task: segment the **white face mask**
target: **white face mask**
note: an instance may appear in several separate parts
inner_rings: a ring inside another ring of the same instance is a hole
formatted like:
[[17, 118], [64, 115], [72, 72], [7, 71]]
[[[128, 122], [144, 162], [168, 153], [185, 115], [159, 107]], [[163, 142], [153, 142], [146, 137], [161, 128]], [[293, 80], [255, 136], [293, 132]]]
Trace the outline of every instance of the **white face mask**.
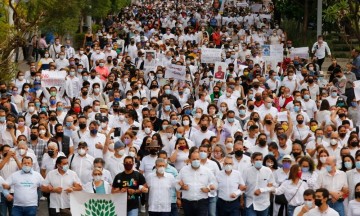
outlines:
[[331, 139], [330, 142], [331, 145], [336, 145], [338, 143], [337, 139]]
[[184, 126], [190, 125], [188, 124], [190, 123], [189, 120], [184, 120], [183, 123]]
[[128, 155], [132, 157], [135, 157], [136, 156], [135, 152], [129, 152]]
[[225, 165], [224, 167], [225, 171], [231, 171], [233, 167], [231, 166], [233, 165]]
[[26, 150], [24, 149], [19, 149], [19, 154], [22, 155], [26, 154]]
[[121, 157], [122, 156], [125, 154], [125, 150], [123, 149], [121, 150], [119, 150], [118, 153]]
[[96, 175], [95, 177], [94, 175], [94, 180], [97, 181], [101, 181], [103, 176], [101, 175]]
[[101, 123], [101, 128], [105, 129], [107, 126], [107, 124], [105, 123]]
[[234, 144], [232, 143], [227, 143], [226, 146], [226, 148], [231, 149], [233, 148]]
[[46, 130], [41, 130], [40, 129], [39, 134], [42, 135], [46, 134]]
[[321, 164], [322, 162], [324, 164], [326, 161], [327, 157], [320, 157]]
[[111, 150], [114, 150], [114, 143], [110, 143], [112, 144], [109, 144], [108, 148]]
[[86, 150], [82, 148], [80, 149], [78, 149], [78, 154], [81, 155], [85, 155], [86, 154]]

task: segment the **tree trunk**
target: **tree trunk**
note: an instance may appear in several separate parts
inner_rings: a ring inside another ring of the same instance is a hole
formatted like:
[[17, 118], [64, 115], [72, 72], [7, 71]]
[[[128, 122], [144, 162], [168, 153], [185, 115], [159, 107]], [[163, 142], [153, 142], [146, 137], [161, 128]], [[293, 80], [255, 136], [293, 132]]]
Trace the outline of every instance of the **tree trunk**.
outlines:
[[304, 15], [303, 24], [303, 28], [302, 32], [304, 36], [303, 39], [304, 43], [308, 42], [307, 41], [307, 34], [306, 36], [308, 25], [309, 9], [309, 0], [304, 0]]

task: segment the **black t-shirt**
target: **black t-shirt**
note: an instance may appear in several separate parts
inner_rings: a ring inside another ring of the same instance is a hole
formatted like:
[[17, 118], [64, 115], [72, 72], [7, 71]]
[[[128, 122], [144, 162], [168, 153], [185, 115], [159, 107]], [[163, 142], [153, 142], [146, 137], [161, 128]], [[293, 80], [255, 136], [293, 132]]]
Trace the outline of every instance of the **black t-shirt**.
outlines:
[[[127, 174], [124, 172], [117, 174], [114, 179], [113, 183], [113, 187], [116, 188], [121, 188], [119, 189], [125, 188], [138, 190], [139, 189], [139, 185], [144, 185], [146, 182], [144, 176], [140, 173], [134, 170], [131, 174]], [[139, 198], [140, 194], [135, 194], [131, 195], [128, 195], [127, 206], [127, 211], [138, 208], [139, 202]]]

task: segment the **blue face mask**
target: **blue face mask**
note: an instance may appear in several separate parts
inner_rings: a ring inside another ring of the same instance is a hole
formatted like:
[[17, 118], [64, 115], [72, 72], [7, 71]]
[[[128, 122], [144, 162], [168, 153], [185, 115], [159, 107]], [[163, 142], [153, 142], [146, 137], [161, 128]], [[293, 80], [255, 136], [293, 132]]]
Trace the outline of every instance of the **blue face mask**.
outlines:
[[92, 129], [94, 130], [90, 130], [90, 133], [94, 135], [96, 135], [98, 131], [97, 129]]
[[206, 159], [208, 155], [207, 154], [206, 152], [200, 152], [199, 155], [201, 159]]
[[262, 166], [262, 161], [255, 161], [254, 163], [254, 167], [258, 169], [260, 169], [263, 165]]
[[310, 99], [310, 96], [308, 95], [304, 95], [304, 99], [306, 100]]
[[182, 134], [176, 133], [175, 135], [177, 139], [182, 138]]
[[40, 107], [41, 103], [40, 102], [36, 102], [35, 105], [36, 107]]
[[47, 110], [47, 109], [43, 107], [42, 109], [41, 107], [41, 112], [46, 112]]
[[0, 117], [0, 122], [2, 122], [2, 123], [6, 121], [6, 117], [4, 116], [5, 117]]
[[184, 114], [189, 115], [191, 114], [191, 110], [190, 109], [186, 109], [184, 112]]
[[164, 107], [165, 111], [170, 111], [171, 108], [170, 105], [167, 105]]
[[245, 110], [239, 110], [239, 114], [241, 115], [245, 115], [246, 111], [245, 113]]
[[32, 167], [28, 166], [22, 166], [22, 171], [26, 173], [29, 173], [31, 171]]
[[119, 102], [120, 100], [120, 98], [114, 98], [115, 103], [116, 102]]
[[346, 169], [351, 169], [352, 167], [352, 162], [345, 162], [344, 165]]
[[66, 122], [66, 127], [71, 127], [72, 126], [72, 122]]
[[57, 107], [57, 111], [63, 111], [63, 107]]
[[328, 165], [326, 167], [327, 172], [331, 172], [332, 170], [332, 166]]
[[200, 160], [193, 160], [191, 163], [192, 167], [196, 168], [200, 167]]
[[56, 103], [56, 100], [50, 100], [50, 104], [53, 105], [57, 104]]
[[332, 97], [336, 97], [337, 95], [337, 93], [336, 92], [332, 92], [331, 95]]
[[294, 112], [299, 112], [300, 109], [299, 106], [294, 106]]
[[360, 161], [356, 161], [355, 165], [356, 167], [356, 169], [360, 169]]
[[254, 95], [253, 94], [249, 94], [248, 96], [250, 100], [251, 98], [251, 101], [254, 97]]
[[351, 106], [356, 107], [357, 106], [357, 102], [351, 102]]
[[178, 121], [176, 120], [171, 120], [171, 124], [174, 125], [176, 125]]
[[234, 122], [234, 118], [227, 118], [227, 119], [229, 123], [233, 123]]
[[69, 170], [69, 165], [64, 165], [63, 167], [62, 165], [62, 169], [65, 173], [66, 172]]
[[302, 168], [302, 172], [304, 172], [304, 173], [309, 171], [309, 167], [302, 167], [301, 170]]

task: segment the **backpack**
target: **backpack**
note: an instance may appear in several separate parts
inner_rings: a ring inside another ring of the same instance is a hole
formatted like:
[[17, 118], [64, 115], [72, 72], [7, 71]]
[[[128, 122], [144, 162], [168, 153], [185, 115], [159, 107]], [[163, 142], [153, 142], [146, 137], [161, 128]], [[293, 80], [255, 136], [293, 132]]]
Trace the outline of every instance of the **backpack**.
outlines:
[[216, 21], [215, 17], [213, 17], [209, 20], [211, 21], [209, 22], [211, 27], [216, 27], [217, 25], [217, 19]]

